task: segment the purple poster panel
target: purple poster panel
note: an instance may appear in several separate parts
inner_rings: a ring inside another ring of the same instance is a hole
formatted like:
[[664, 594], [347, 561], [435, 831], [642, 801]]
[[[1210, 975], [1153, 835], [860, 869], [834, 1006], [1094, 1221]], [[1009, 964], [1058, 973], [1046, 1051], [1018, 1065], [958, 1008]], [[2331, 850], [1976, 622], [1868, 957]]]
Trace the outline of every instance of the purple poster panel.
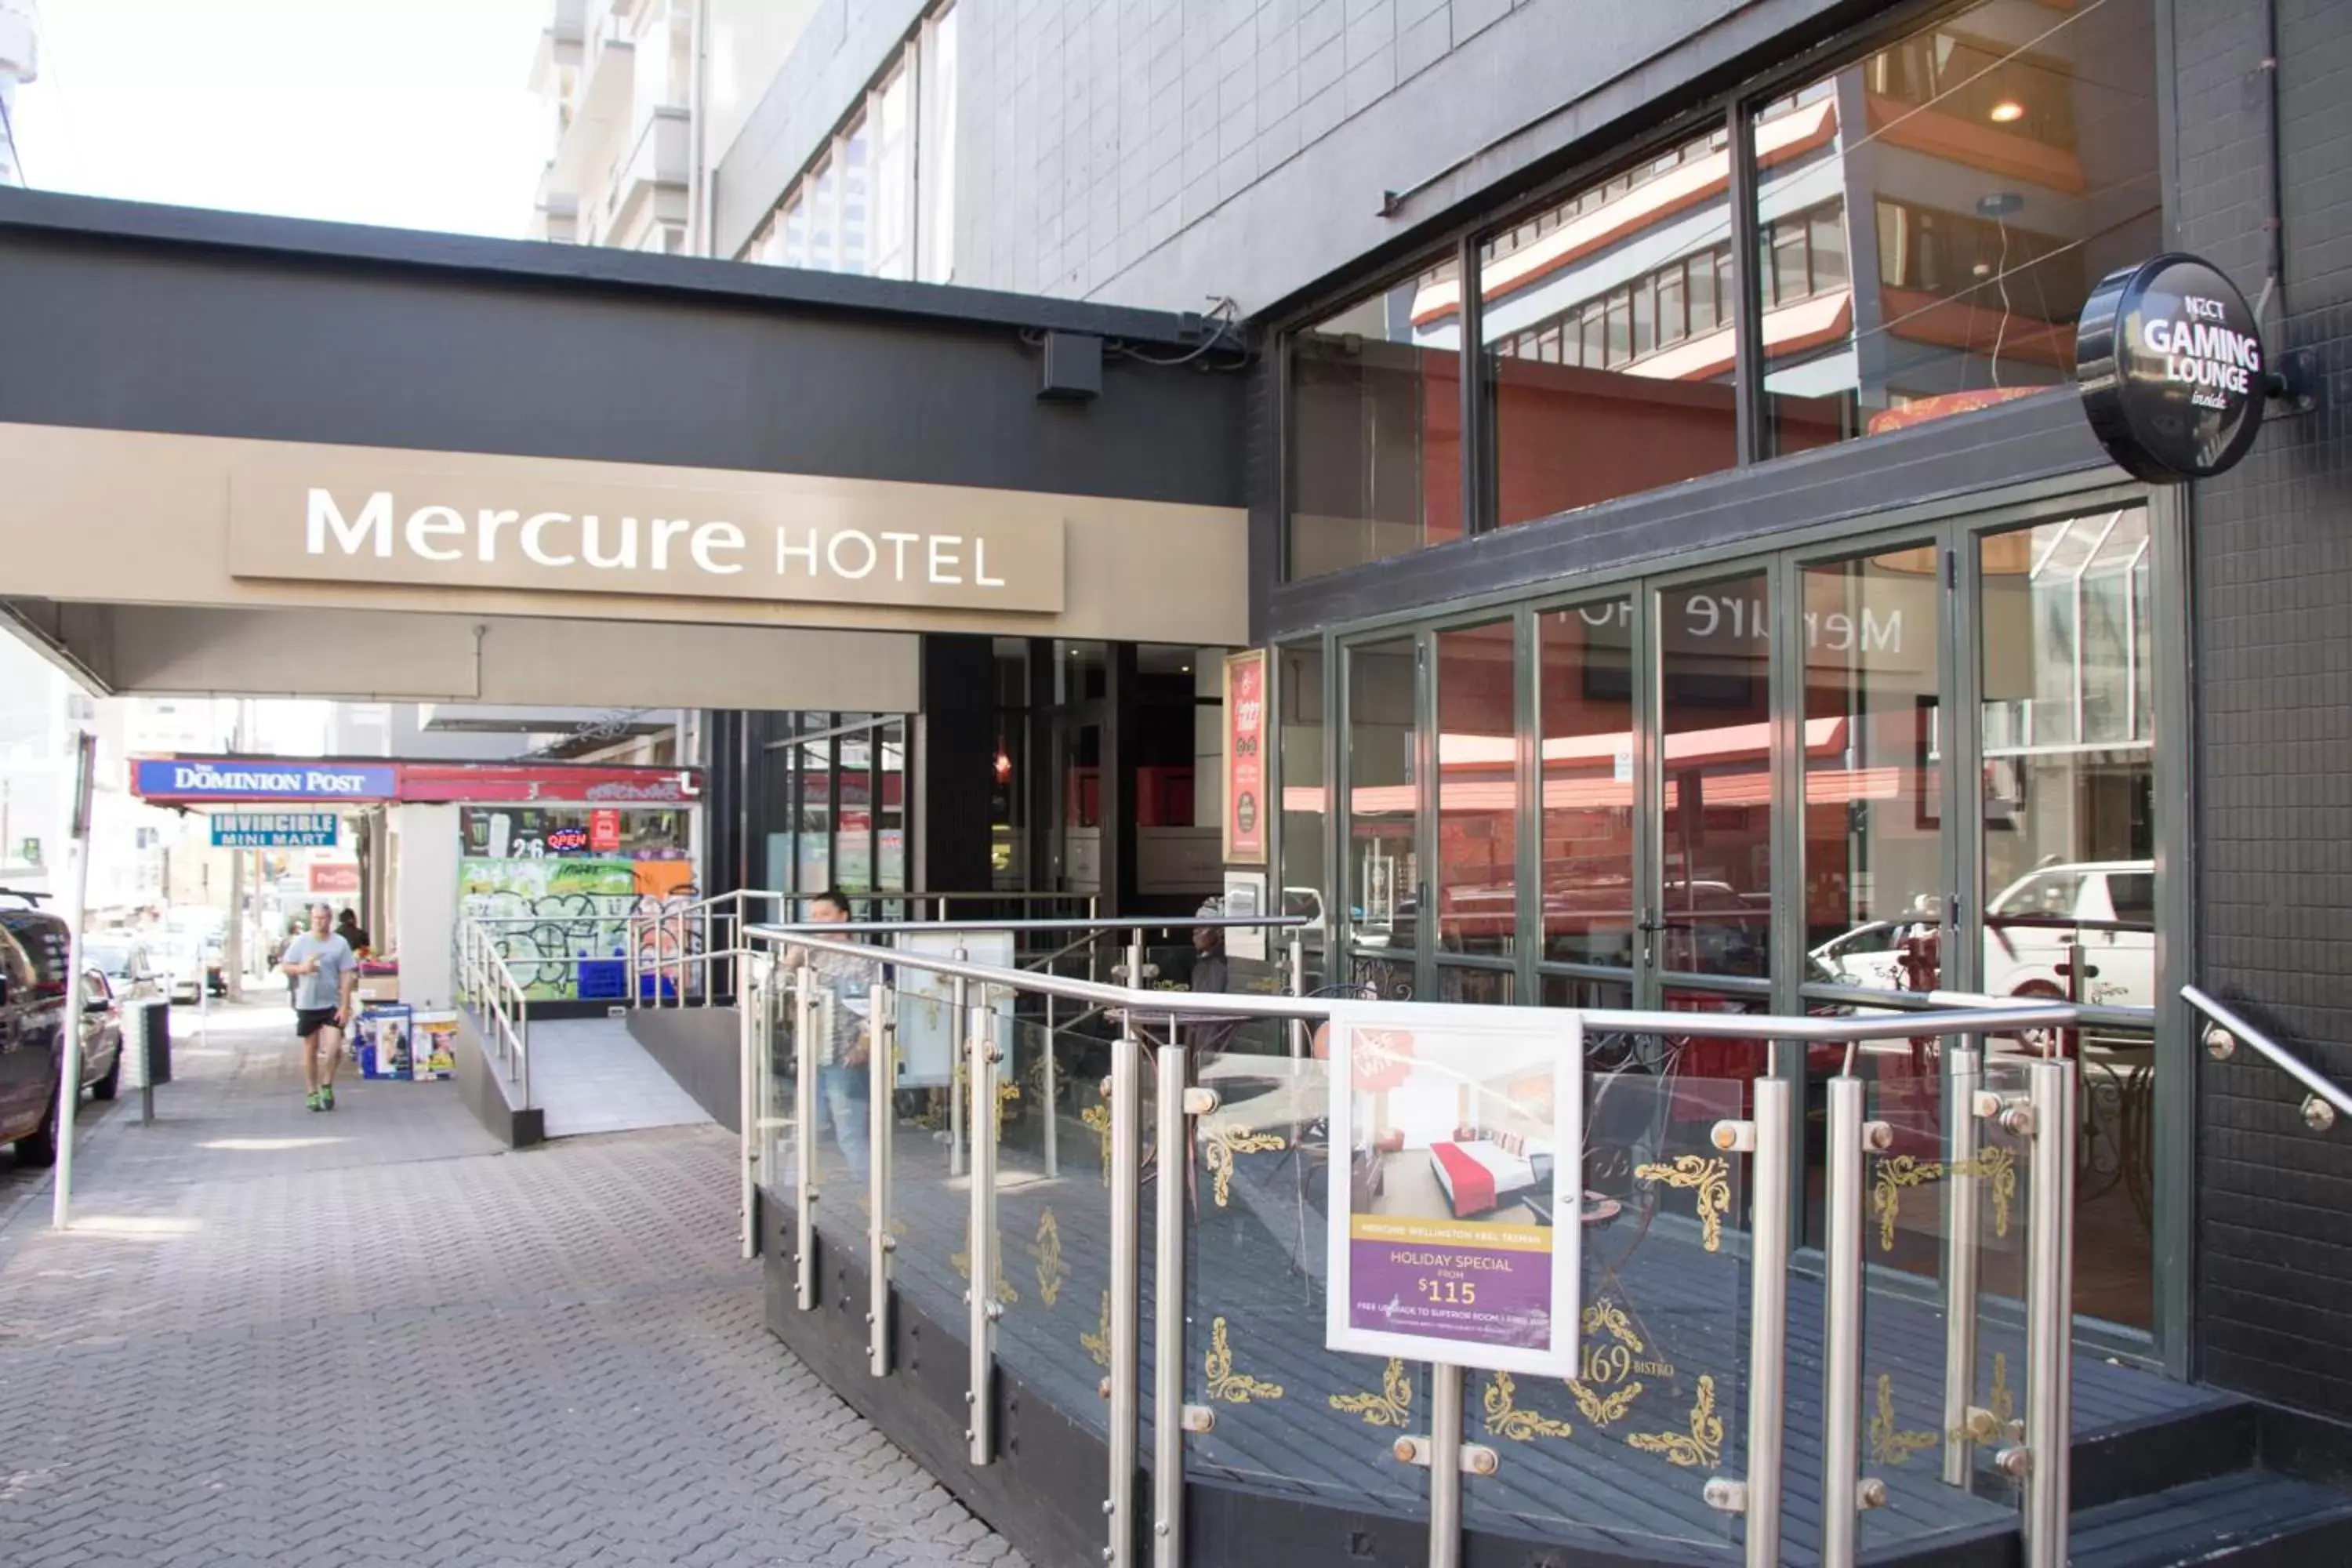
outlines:
[[1336, 1003], [1328, 1037], [1333, 1151], [1348, 1151], [1348, 1180], [1332, 1182], [1328, 1342], [1332, 1349], [1507, 1371], [1574, 1375], [1580, 1242], [1574, 1176], [1581, 1167], [1581, 1029], [1574, 1012]]

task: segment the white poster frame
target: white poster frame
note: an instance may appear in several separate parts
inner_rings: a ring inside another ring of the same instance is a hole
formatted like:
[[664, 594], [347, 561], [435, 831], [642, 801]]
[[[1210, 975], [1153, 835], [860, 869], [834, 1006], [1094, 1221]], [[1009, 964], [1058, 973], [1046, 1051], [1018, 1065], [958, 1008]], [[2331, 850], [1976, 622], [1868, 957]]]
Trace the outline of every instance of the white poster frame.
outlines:
[[[1228, 870], [1224, 873], [1224, 893], [1222, 909], [1229, 918], [1265, 917], [1268, 880], [1266, 872]], [[1266, 963], [1269, 951], [1267, 927], [1262, 925], [1223, 927], [1223, 947], [1229, 958], [1255, 963]]]
[[[1335, 1173], [1354, 1158], [1358, 1065], [1357, 1036], [1367, 1030], [1402, 1031], [1413, 1037], [1415, 1060], [1430, 1063], [1429, 1046], [1440, 1044], [1444, 1055], [1475, 1050], [1481, 1043], [1507, 1049], [1540, 1041], [1549, 1048], [1552, 1087], [1549, 1341], [1541, 1346], [1511, 1346], [1434, 1333], [1369, 1329], [1351, 1321], [1356, 1268], [1353, 1184], [1334, 1178], [1328, 1210], [1327, 1348], [1338, 1352], [1566, 1379], [1580, 1374], [1582, 1244], [1583, 1057], [1581, 1014], [1565, 1010], [1337, 1000], [1330, 1003], [1328, 1094], [1329, 1144]], [[1433, 1230], [1475, 1231], [1479, 1219], [1423, 1221]], [[1395, 1245], [1475, 1248], [1475, 1243], [1400, 1239]]]
[[[928, 969], [901, 964], [896, 968], [898, 1066], [897, 1084], [900, 1089], [946, 1088], [951, 1085], [961, 1026], [950, 1020], [953, 978]], [[1017, 967], [1013, 932], [953, 930], [895, 933], [892, 947], [911, 955], [954, 960], [1009, 970]], [[1009, 1054], [1013, 1044], [1014, 995], [1008, 987], [994, 987], [991, 994], [991, 1009], [996, 1016], [997, 1044]]]

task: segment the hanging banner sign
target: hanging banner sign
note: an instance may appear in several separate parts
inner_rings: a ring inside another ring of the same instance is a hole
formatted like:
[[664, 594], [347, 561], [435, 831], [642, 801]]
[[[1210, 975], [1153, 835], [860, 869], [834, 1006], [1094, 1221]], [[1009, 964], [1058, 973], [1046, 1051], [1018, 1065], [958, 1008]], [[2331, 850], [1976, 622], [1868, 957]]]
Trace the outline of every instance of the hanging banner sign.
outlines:
[[358, 893], [361, 889], [360, 869], [354, 862], [311, 862], [307, 870], [308, 888], [311, 893], [331, 895]]
[[398, 770], [392, 764], [360, 764], [257, 758], [188, 759], [143, 757], [133, 762], [133, 794], [143, 799], [209, 800], [329, 800], [355, 802], [393, 800], [398, 797]]
[[210, 817], [211, 843], [217, 847], [331, 847], [338, 842], [339, 818], [333, 812], [289, 812], [282, 813], [215, 813]]
[[1335, 1351], [1566, 1378], [1579, 1374], [1582, 1047], [1580, 1019], [1575, 1013], [1336, 1000], [1316, 1054], [1328, 1056], [1330, 1147], [1349, 1152], [1350, 1179], [1330, 1184], [1327, 1347]]
[[2258, 434], [2270, 385], [2257, 321], [2241, 293], [2217, 268], [2192, 255], [2167, 254], [2110, 274], [2094, 289], [2078, 321], [2075, 371], [2084, 410], [2097, 437], [2116, 463], [2144, 481], [2173, 483], [2215, 477], [2241, 461]]
[[1223, 707], [1225, 726], [1223, 854], [1227, 864], [1263, 865], [1268, 863], [1266, 741], [1268, 654], [1262, 648], [1228, 656], [1223, 666]]

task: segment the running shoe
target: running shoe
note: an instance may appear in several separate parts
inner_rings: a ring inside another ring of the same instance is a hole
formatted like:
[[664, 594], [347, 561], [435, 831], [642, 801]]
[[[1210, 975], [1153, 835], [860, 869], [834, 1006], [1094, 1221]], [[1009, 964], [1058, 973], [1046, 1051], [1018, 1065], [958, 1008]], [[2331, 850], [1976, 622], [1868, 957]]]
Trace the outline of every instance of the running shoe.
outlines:
[[331, 1086], [325, 1086], [320, 1091], [322, 1110], [332, 1111], [335, 1108], [335, 1095]]
[[306, 1103], [308, 1110], [314, 1112], [325, 1110], [320, 1092], [313, 1089], [307, 1095]]

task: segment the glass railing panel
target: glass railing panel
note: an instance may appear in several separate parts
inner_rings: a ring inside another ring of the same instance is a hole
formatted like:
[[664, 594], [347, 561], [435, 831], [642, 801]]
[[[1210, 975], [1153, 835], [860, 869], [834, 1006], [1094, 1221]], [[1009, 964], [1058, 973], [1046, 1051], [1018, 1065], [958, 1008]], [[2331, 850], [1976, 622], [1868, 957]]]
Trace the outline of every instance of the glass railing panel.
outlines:
[[1854, 1074], [1864, 1083], [1864, 1122], [1884, 1124], [1883, 1146], [1868, 1149], [1864, 1161], [1862, 1364], [1858, 1386], [1858, 1476], [1885, 1487], [1885, 1502], [1858, 1513], [1857, 1542], [1864, 1552], [2003, 1523], [2010, 1511], [2000, 1497], [1982, 1495], [1970, 1479], [1972, 1456], [1967, 1430], [1970, 1346], [1987, 1347], [2004, 1367], [2016, 1363], [1999, 1324], [1988, 1325], [1970, 1281], [1990, 1244], [2007, 1247], [2017, 1237], [2013, 1166], [2007, 1151], [1984, 1141], [1971, 1102], [1983, 1076], [1965, 1040], [1918, 1035], [1863, 1042], [1851, 1054]]
[[[2028, 1387], [2027, 1313], [2032, 1142], [1994, 1116], [1974, 1118], [1972, 1166], [1977, 1173], [1969, 1282], [1976, 1313], [1968, 1409], [1979, 1413], [1966, 1449], [1965, 1485], [1971, 1493], [2012, 1511], [2023, 1506], [2021, 1482], [1997, 1468], [1994, 1458], [2004, 1448], [2022, 1441]], [[2027, 1066], [2038, 1043], [2032, 1038], [1989, 1037], [1974, 1042], [1983, 1050], [1979, 1091], [1997, 1097], [2002, 1106], [2025, 1104], [2028, 1095]]]
[[1216, 1108], [1195, 1121], [1189, 1173], [1186, 1401], [1213, 1414], [1213, 1426], [1187, 1439], [1187, 1475], [1271, 1487], [1334, 1506], [1418, 1518], [1426, 1506], [1428, 1473], [1393, 1458], [1396, 1438], [1430, 1431], [1427, 1369], [1420, 1363], [1332, 1354], [1325, 1350], [1329, 1208], [1333, 1183], [1366, 1184], [1370, 1172], [1328, 1142], [1328, 1064], [1310, 1054], [1297, 1057], [1229, 1021], [1194, 1020], [1186, 1025], [1195, 1082], [1217, 1095]]
[[[891, 1259], [892, 1283], [901, 1299], [961, 1343], [969, 1335], [963, 1281], [955, 1262], [965, 1255], [971, 1189], [971, 1151], [960, 1022], [950, 982], [929, 973], [900, 965], [891, 971], [898, 1058], [891, 1121], [890, 1227], [897, 1245]], [[839, 1205], [827, 1215], [828, 1225], [850, 1223], [862, 1238], [871, 1219], [863, 1180], [856, 1211]], [[818, 1112], [820, 1153], [830, 1131], [824, 1106]]]
[[1109, 1180], [1111, 1108], [1104, 1091], [1111, 1066], [1113, 1028], [1108, 1020], [1091, 1020], [1077, 1029], [1045, 1028], [1041, 997], [1024, 996], [998, 1090], [1000, 1122], [997, 1210], [1001, 1267], [992, 1295], [1003, 1312], [997, 1324], [997, 1358], [1005, 1373], [1045, 1397], [1057, 1410], [1099, 1434], [1108, 1430], [1108, 1408], [1100, 1389], [1110, 1365], [1111, 1197]]
[[2076, 1315], [2145, 1331], [2152, 1325], [2154, 1154], [2156, 1053], [2151, 1030], [2087, 1023], [2069, 1034], [2078, 1068], [2078, 1136], [2074, 1202], [2074, 1308]]
[[[1486, 1372], [1466, 1374], [1464, 1437], [1496, 1451], [1495, 1473], [1465, 1477], [1465, 1515], [1469, 1527], [1526, 1541], [1672, 1554], [1676, 1546], [1720, 1548], [1739, 1538], [1739, 1519], [1709, 1507], [1703, 1493], [1710, 1478], [1741, 1474], [1746, 1417], [1747, 1175], [1745, 1156], [1719, 1152], [1711, 1140], [1716, 1122], [1747, 1115], [1748, 1080], [1731, 1070], [1739, 1060], [1762, 1061], [1760, 1046], [1744, 1058], [1693, 1052], [1694, 1040], [1616, 1032], [1597, 1014], [1587, 1020], [1580, 1344], [1577, 1376], [1564, 1380]], [[1614, 986], [1561, 978], [1547, 991], [1577, 992], [1576, 1000], [1609, 999]]]

